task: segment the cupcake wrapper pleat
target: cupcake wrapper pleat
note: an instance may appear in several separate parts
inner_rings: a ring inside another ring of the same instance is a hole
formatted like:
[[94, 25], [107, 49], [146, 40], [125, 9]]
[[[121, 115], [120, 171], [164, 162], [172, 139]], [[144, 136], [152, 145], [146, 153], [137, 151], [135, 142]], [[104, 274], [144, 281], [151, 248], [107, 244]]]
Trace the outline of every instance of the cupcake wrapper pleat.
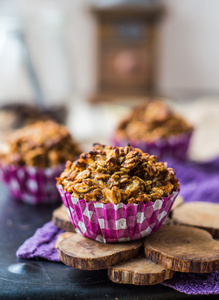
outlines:
[[142, 202], [137, 204], [131, 203], [126, 205], [122, 203], [117, 204], [109, 203], [105, 204], [100, 202], [87, 202], [83, 199], [79, 200], [79, 199], [71, 196], [68, 192], [64, 192], [61, 186], [57, 186], [64, 204], [69, 212], [71, 219], [71, 221], [76, 231], [84, 236], [100, 242], [107, 243], [123, 242], [140, 239], [158, 230], [166, 219], [177, 196], [180, 191], [175, 191], [170, 195], [154, 202], [149, 201], [145, 203]]
[[16, 200], [27, 203], [32, 204], [47, 203], [51, 203], [59, 201], [59, 196], [56, 187], [56, 177], [58, 177], [63, 170], [65, 166], [58, 166], [54, 168], [47, 168], [43, 169], [32, 167], [21, 166], [19, 167], [11, 165], [6, 166], [0, 166], [0, 176], [2, 180], [7, 186], [10, 192]]

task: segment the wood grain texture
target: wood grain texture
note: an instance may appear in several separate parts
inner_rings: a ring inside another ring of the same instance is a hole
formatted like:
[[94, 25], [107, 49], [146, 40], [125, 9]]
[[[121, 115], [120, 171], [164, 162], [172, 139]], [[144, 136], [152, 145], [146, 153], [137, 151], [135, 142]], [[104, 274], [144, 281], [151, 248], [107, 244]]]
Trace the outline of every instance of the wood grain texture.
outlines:
[[164, 225], [155, 233], [146, 238], [144, 244], [144, 250], [146, 258], [150, 259], [155, 262], [165, 267], [165, 268], [180, 272], [207, 273], [213, 272], [219, 270], [219, 243], [213, 239], [211, 235], [206, 231], [196, 228], [178, 225]]
[[215, 238], [219, 238], [219, 204], [208, 203], [204, 202], [192, 202], [183, 205], [177, 208], [173, 211], [172, 218], [175, 223], [192, 226], [204, 229], [208, 231]]
[[166, 269], [159, 265], [143, 257], [137, 258], [130, 261], [119, 264], [113, 266], [108, 269], [108, 275], [109, 279], [116, 283], [128, 284], [141, 285], [153, 285], [158, 284], [164, 281], [173, 277], [174, 271]]
[[60, 207], [53, 211], [52, 218], [52, 222], [53, 220], [54, 225], [61, 229], [65, 231], [71, 232], [75, 232], [74, 228], [67, 213], [66, 209], [64, 205], [64, 204], [60, 206]]
[[133, 242], [110, 244], [105, 244], [86, 238], [79, 234], [75, 234], [70, 237], [62, 241], [59, 245], [59, 254], [60, 258], [63, 263], [76, 269], [87, 270], [95, 270], [104, 269], [120, 262], [126, 261], [137, 257], [142, 249], [143, 240], [133, 241]]
[[59, 247], [59, 243], [63, 240], [73, 235], [73, 233], [71, 232], [63, 232], [65, 233], [61, 233], [58, 237], [55, 243], [55, 248], [58, 249]]

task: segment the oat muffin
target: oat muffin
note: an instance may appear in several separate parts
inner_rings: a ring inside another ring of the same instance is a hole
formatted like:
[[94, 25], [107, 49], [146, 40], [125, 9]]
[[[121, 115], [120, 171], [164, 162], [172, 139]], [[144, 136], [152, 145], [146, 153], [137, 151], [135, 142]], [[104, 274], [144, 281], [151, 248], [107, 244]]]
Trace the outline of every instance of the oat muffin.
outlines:
[[11, 135], [7, 141], [6, 147], [1, 149], [0, 158], [0, 174], [2, 179], [7, 185], [9, 190], [15, 199], [31, 204], [46, 203], [54, 202], [59, 200], [58, 193], [55, 185], [56, 181], [55, 179], [64, 168], [65, 162], [69, 159], [74, 160], [79, 154], [79, 147], [72, 138], [65, 126], [58, 124], [50, 120], [45, 121], [40, 121], [17, 130]]
[[184, 118], [177, 114], [165, 103], [159, 100], [149, 100], [144, 103], [134, 108], [128, 116], [124, 118], [116, 128], [113, 139], [113, 143], [118, 146], [129, 143], [134, 146], [141, 148], [144, 152], [148, 152], [151, 154], [156, 154], [160, 159], [164, 159], [166, 156], [182, 158], [186, 157], [189, 144], [193, 128]]
[[190, 132], [193, 128], [182, 117], [178, 115], [169, 108], [164, 102], [156, 100], [152, 100], [144, 103], [134, 108], [130, 114], [118, 125], [115, 135], [120, 139], [125, 139], [143, 141], [153, 141], [162, 138], [167, 138], [171, 136], [175, 136], [183, 133]]
[[73, 163], [69, 161], [66, 165], [65, 169], [58, 180], [58, 184], [62, 184], [64, 191], [69, 192], [72, 196], [89, 201], [100, 201], [103, 203], [112, 203], [117, 204], [121, 202], [125, 204], [152, 201], [154, 201], [163, 197], [168, 197], [171, 193], [179, 188], [179, 183], [172, 168], [167, 168], [166, 163], [158, 162], [156, 156], [144, 153], [140, 150], [129, 146], [124, 147], [114, 147], [97, 144], [95, 144], [92, 150], [88, 153], [81, 154], [79, 159]]
[[[112, 242], [123, 241], [119, 239], [132, 240], [140, 238], [157, 230], [165, 220], [178, 193], [180, 184], [178, 180], [175, 176], [175, 171], [171, 168], [167, 168], [166, 163], [158, 162], [156, 156], [150, 155], [130, 146], [120, 147], [112, 147], [99, 144], [95, 144], [89, 153], [82, 153], [79, 159], [74, 162], [68, 161], [65, 169], [57, 180], [57, 186], [64, 203], [70, 214], [72, 223], [77, 231], [87, 237], [106, 242]], [[119, 223], [122, 218], [122, 225]]]
[[49, 167], [56, 166], [60, 164], [64, 164], [68, 160], [74, 160], [75, 156], [79, 155], [80, 151], [78, 146], [73, 139], [65, 126], [61, 125], [50, 120], [45, 121], [40, 121], [22, 128], [23, 129], [16, 130], [13, 134], [8, 140], [8, 145], [7, 149], [4, 153], [0, 153], [1, 163], [6, 164], [12, 164], [18, 166], [33, 166], [43, 168]]

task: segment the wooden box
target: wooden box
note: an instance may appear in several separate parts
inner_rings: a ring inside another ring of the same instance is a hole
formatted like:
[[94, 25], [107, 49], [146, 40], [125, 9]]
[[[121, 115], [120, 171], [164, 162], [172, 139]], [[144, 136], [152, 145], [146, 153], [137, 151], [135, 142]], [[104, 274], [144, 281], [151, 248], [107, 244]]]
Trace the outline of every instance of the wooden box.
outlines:
[[156, 59], [157, 49], [156, 45], [157, 39], [157, 24], [164, 11], [162, 6], [144, 6], [116, 6], [105, 8], [94, 8], [92, 9], [98, 22], [97, 31], [98, 29], [98, 48], [97, 71], [98, 75], [97, 82], [97, 93], [93, 96], [92, 100], [104, 98], [109, 98], [115, 96], [145, 95], [154, 91], [156, 86]]

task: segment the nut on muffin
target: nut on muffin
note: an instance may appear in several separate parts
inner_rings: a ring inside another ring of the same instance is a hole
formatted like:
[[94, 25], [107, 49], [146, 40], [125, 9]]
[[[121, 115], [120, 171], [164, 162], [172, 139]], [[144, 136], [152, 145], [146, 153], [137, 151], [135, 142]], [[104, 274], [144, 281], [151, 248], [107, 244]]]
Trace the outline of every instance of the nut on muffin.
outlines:
[[7, 146], [5, 150], [0, 152], [0, 160], [3, 165], [27, 166], [31, 166], [43, 168], [56, 166], [60, 164], [64, 164], [67, 160], [74, 160], [76, 155], [79, 155], [80, 151], [78, 146], [73, 139], [65, 126], [50, 120], [45, 121], [40, 121], [26, 126], [15, 131], [7, 141]]
[[74, 162], [68, 161], [65, 169], [57, 180], [57, 185], [61, 185], [64, 191], [79, 199], [85, 199], [87, 202], [92, 201], [99, 201], [103, 203], [112, 203], [117, 204], [121, 202], [125, 204], [151, 201], [155, 201], [164, 197], [168, 197], [173, 191], [177, 191], [180, 185], [178, 180], [175, 176], [175, 171], [171, 168], [167, 168], [166, 163], [161, 162], [157, 162], [157, 157], [143, 152], [139, 149], [130, 146], [120, 147], [112, 147], [99, 144], [95, 144], [89, 153], [82, 153], [79, 159]]

